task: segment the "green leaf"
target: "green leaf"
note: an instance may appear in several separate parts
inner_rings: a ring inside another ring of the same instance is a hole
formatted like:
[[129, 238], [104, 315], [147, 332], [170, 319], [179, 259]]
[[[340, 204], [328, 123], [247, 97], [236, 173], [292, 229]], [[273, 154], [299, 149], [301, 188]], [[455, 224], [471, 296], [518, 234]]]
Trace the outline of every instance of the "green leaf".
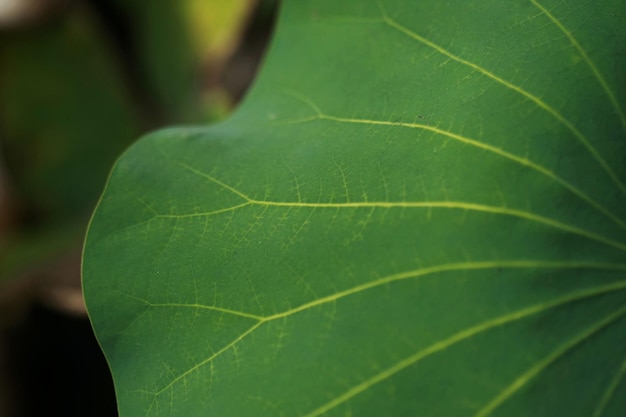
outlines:
[[542, 0], [488, 1], [292, 1], [285, 1], [274, 41], [260, 78], [242, 106], [227, 122], [208, 128], [177, 128], [156, 133], [141, 140], [118, 161], [91, 224], [84, 257], [85, 294], [94, 327], [112, 367], [122, 417], [131, 416], [621, 416], [626, 412], [626, 104], [626, 7], [623, 1]]

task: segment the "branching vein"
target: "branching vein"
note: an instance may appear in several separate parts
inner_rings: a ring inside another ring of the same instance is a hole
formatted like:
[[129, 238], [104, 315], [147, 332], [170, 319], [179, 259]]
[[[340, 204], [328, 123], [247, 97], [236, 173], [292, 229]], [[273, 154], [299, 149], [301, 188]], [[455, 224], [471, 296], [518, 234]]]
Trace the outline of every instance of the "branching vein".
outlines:
[[621, 121], [623, 129], [626, 131], [626, 118], [620, 104], [615, 95], [602, 74], [577, 40], [573, 35], [555, 16], [536, 0], [531, 0], [531, 3], [539, 9], [564, 33], [571, 43], [578, 51], [591, 70], [608, 97], [617, 114]]
[[539, 107], [551, 115], [569, 130], [586, 148], [620, 190], [626, 195], [626, 187], [617, 175], [604, 159], [581, 132], [568, 120], [556, 110], [538, 97], [518, 86], [498, 76], [492, 72], [472, 62], [462, 58], [454, 54], [433, 42], [417, 34], [390, 17], [380, 3], [379, 3], [384, 23], [411, 38], [435, 50], [445, 56], [459, 63], [469, 67], [479, 72], [492, 79], [498, 83], [522, 95], [534, 103]]
[[564, 187], [579, 198], [597, 210], [622, 228], [626, 230], [626, 223], [612, 212], [589, 196], [567, 181], [562, 178], [552, 171], [526, 158], [521, 157], [494, 146], [436, 127], [421, 123], [398, 122], [381, 120], [363, 119], [340, 117], [326, 114], [312, 101], [308, 98], [302, 95], [292, 91], [286, 91], [285, 93], [301, 101], [309, 106], [315, 113], [315, 115], [301, 119], [285, 122], [288, 123], [303, 123], [318, 120], [327, 120], [341, 123], [345, 123], [399, 127], [403, 128], [418, 129], [435, 133], [452, 139], [459, 142], [487, 151], [505, 158], [535, 171]]
[[[159, 395], [189, 374], [212, 362], [216, 358], [227, 351], [265, 323], [288, 317], [306, 310], [336, 301], [351, 295], [357, 294], [372, 288], [378, 287], [395, 282], [444, 272], [494, 269], [501, 268], [522, 269], [520, 268], [581, 269], [616, 270], [626, 271], [626, 265], [617, 264], [561, 261], [512, 260], [506, 261], [466, 262], [439, 265], [391, 275], [380, 279], [329, 295], [276, 314], [267, 316], [261, 316], [214, 306], [195, 304], [173, 303], [152, 303], [137, 297], [126, 294], [123, 295], [136, 299], [153, 307], [187, 308], [212, 310], [256, 320], [256, 323], [230, 343], [206, 359], [179, 375], [158, 391], [152, 394]], [[447, 346], [450, 341], [459, 341], [492, 327], [530, 315], [560, 305], [612, 292], [626, 289], [626, 280], [612, 284], [575, 293], [561, 298], [555, 301], [531, 307], [489, 322], [462, 332], [447, 341], [443, 341], [432, 346], [435, 351], [441, 350], [442, 343]]]
[[[542, 216], [531, 212], [503, 207], [492, 206], [473, 203], [453, 201], [397, 202], [362, 202], [326, 203], [281, 202], [258, 200], [252, 198], [232, 187], [210, 176], [184, 164], [179, 165], [217, 184], [234, 193], [246, 201], [239, 205], [219, 210], [217, 212], [224, 212], [248, 205], [254, 205], [266, 207], [311, 208], [328, 208], [332, 209], [343, 208], [428, 208], [457, 209], [511, 216], [535, 222], [570, 233], [590, 239], [626, 252], [626, 245], [622, 243], [595, 233]], [[214, 211], [204, 213], [186, 214], [185, 217], [207, 216], [217, 213]], [[173, 214], [168, 217], [177, 217]]]
[[216, 358], [225, 352], [232, 348], [247, 336], [263, 324], [263, 322], [261, 321], [252, 326], [246, 331], [240, 335], [228, 344], [219, 350], [209, 357], [190, 368], [189, 369], [172, 380], [158, 391], [153, 394], [159, 395], [172, 386], [178, 382], [183, 379], [188, 375], [194, 372], [205, 365], [211, 362]]
[[592, 336], [615, 322], [626, 315], [626, 308], [622, 308], [608, 316], [558, 348], [553, 352], [538, 362], [514, 381], [505, 389], [491, 401], [476, 413], [474, 417], [487, 417], [497, 408], [534, 379], [549, 366], [574, 348], [587, 340]]
[[[510, 268], [601, 269], [626, 271], [626, 265], [603, 263], [559, 261], [512, 260], [507, 261], [466, 262], [437, 265], [391, 275], [322, 297], [293, 308], [271, 315], [263, 316], [210, 305], [177, 303], [153, 303], [128, 295], [154, 308], [181, 308], [204, 309], [255, 320], [249, 328], [213, 354], [175, 377], [168, 383], [152, 394], [156, 397], [232, 348], [266, 323], [293, 315], [382, 285], [444, 272]], [[177, 162], [183, 168], [200, 176], [239, 197], [243, 202], [226, 208], [200, 213], [160, 215], [155, 213], [156, 218], [177, 218], [215, 215], [249, 206], [325, 209], [323, 208], [424, 208], [457, 209], [511, 216], [535, 222], [587, 238], [626, 252], [626, 245], [592, 232], [526, 211], [459, 201], [389, 202], [361, 202], [349, 201], [347, 181], [343, 171], [338, 164], [346, 192], [347, 203], [304, 203], [299, 194], [297, 202], [284, 202], [257, 200], [229, 185], [189, 165]], [[306, 417], [317, 417], [324, 414], [426, 358], [487, 331], [567, 304], [613, 292], [626, 290], [626, 280], [594, 288], [580, 291], [488, 320], [456, 333], [421, 350], [356, 385], [307, 414]], [[299, 97], [310, 105], [315, 114], [295, 122], [322, 120], [345, 123], [401, 127], [428, 131], [495, 154], [531, 169], [559, 184], [600, 212], [625, 230], [626, 223], [606, 208], [570, 183], [543, 166], [494, 146], [426, 124], [347, 118], [324, 114], [316, 104], [307, 98]], [[391, 18], [381, 6], [382, 23], [423, 44], [452, 60], [473, 69], [534, 103], [568, 129], [583, 145], [622, 192], [626, 193], [626, 188], [618, 176], [578, 128], [542, 99], [480, 66], [458, 56], [407, 28]], [[626, 307], [613, 313], [559, 347], [525, 372], [476, 413], [475, 417], [486, 417], [557, 360], [598, 332], [626, 315]], [[618, 100], [599, 70], [572, 34], [546, 9], [536, 0], [529, 0], [538, 8], [561, 30], [581, 55], [606, 93], [626, 130], [626, 118]], [[624, 361], [597, 406], [594, 417], [602, 415], [616, 388], [626, 374], [626, 361]], [[149, 211], [154, 212], [143, 200], [139, 200]], [[294, 173], [298, 194], [300, 190]]]
[[616, 373], [614, 377], [609, 384], [604, 394], [600, 400], [596, 408], [592, 417], [602, 417], [606, 408], [613, 397], [616, 390], [619, 384], [623, 381], [626, 376], [626, 360], [625, 358], [620, 367]]
[[[317, 417], [324, 414], [347, 401], [415, 364], [429, 356], [445, 350], [461, 342], [479, 334], [500, 326], [570, 303], [616, 290], [613, 288], [603, 287], [597, 289], [584, 291], [545, 303], [532, 306], [513, 313], [489, 320], [459, 332], [428, 347], [397, 363], [391, 367], [356, 385], [342, 394], [306, 415], [305, 417]], [[585, 339], [595, 332], [626, 314], [626, 309], [622, 309], [609, 317], [581, 336], [580, 339]], [[554, 354], [562, 355], [562, 348]], [[575, 339], [579, 344], [581, 340]]]

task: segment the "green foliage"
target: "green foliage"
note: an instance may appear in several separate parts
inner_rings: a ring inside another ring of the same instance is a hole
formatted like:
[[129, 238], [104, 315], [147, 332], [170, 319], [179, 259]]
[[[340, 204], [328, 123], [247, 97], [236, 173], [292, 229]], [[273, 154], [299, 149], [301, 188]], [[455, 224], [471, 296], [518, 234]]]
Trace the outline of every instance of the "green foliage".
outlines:
[[115, 158], [141, 130], [129, 96], [124, 89], [122, 78], [115, 71], [115, 64], [102, 36], [85, 16], [75, 13], [63, 21], [31, 33], [1, 34], [0, 53], [3, 75], [0, 81], [0, 105], [3, 109], [0, 119], [2, 130], [2, 144], [6, 151], [7, 163], [13, 173], [18, 190], [33, 211], [43, 212], [47, 219], [54, 218], [58, 223], [81, 216], [85, 218], [86, 207], [92, 207], [98, 196], [97, 185], [105, 179], [108, 167]]
[[116, 384], [121, 416], [546, 416], [622, 416], [626, 409], [626, 280], [626, 116], [626, 8], [623, 1], [538, 0], [496, 1], [285, 1], [274, 42], [259, 79], [243, 105], [230, 119], [213, 127], [179, 128], [158, 132], [139, 141], [118, 161], [90, 226], [83, 265], [85, 296], [97, 335], [110, 362]]

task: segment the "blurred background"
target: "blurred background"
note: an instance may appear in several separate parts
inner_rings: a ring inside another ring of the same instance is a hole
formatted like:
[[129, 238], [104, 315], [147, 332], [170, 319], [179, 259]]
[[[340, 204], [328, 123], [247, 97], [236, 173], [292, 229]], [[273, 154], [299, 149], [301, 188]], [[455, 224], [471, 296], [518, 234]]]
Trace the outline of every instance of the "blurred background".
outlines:
[[168, 125], [212, 123], [226, 116], [242, 97], [253, 78], [272, 31], [276, 12], [275, 0], [0, 0], [0, 416], [117, 416], [111, 377], [88, 322], [80, 288], [80, 261], [82, 241], [91, 214], [115, 159], [142, 134]]

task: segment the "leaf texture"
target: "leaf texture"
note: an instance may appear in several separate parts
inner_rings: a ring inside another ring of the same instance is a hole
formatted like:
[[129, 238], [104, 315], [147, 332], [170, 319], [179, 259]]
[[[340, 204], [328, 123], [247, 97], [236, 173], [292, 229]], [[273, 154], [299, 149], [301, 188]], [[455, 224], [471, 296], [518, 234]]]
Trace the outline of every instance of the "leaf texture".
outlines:
[[89, 228], [84, 257], [84, 290], [91, 318], [114, 375], [121, 416], [508, 416], [622, 416], [626, 409], [626, 7], [622, 1], [482, 0], [446, 1], [291, 1], [284, 2], [275, 38], [261, 74], [242, 106], [226, 122], [210, 127], [175, 128], [154, 133], [136, 143], [117, 163]]

